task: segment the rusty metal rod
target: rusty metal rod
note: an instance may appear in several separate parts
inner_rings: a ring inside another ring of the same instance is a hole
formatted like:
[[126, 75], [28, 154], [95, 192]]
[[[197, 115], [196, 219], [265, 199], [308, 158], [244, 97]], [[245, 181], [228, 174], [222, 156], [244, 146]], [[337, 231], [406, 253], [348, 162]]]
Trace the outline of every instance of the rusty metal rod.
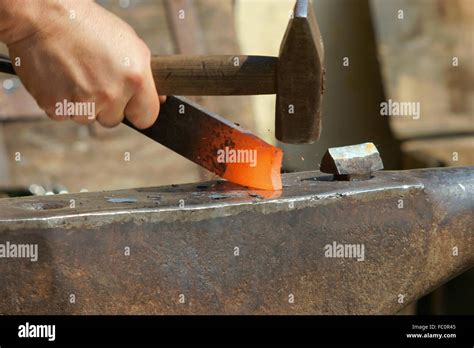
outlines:
[[[68, 313], [139, 314], [239, 314], [346, 314], [393, 313], [474, 265], [473, 227], [474, 223], [474, 167], [376, 172], [371, 180], [351, 182], [330, 181], [333, 176], [315, 172], [285, 174], [283, 192], [251, 191], [226, 182], [217, 182], [106, 192], [9, 199], [0, 199], [0, 243], [38, 244], [38, 262], [15, 258], [0, 258], [0, 313], [5, 314], [63, 314]], [[344, 251], [338, 256], [339, 245]], [[72, 294], [76, 303], [69, 302]]]
[[[281, 165], [283, 153], [280, 149], [269, 144], [237, 125], [207, 110], [195, 103], [182, 97], [168, 96], [166, 103], [162, 104], [159, 117], [152, 126], [144, 130], [136, 128], [132, 123], [124, 118], [123, 123], [215, 174], [240, 185], [261, 189], [274, 190], [281, 190]], [[234, 155], [234, 159], [226, 160], [222, 154], [230, 152]], [[248, 154], [247, 158], [236, 158], [236, 153]], [[253, 163], [249, 160], [252, 154]]]

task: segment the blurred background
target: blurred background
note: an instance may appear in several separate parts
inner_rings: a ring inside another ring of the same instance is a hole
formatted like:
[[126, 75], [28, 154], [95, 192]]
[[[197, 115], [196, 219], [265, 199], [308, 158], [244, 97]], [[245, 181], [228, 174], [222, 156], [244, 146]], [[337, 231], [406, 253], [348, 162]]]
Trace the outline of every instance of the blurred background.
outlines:
[[[323, 100], [323, 128], [321, 140], [317, 144], [300, 146], [277, 144], [285, 150], [284, 171], [318, 170], [321, 157], [329, 147], [348, 145], [371, 141], [375, 143], [381, 153], [386, 169], [405, 169], [429, 167], [474, 165], [474, 0], [314, 0], [313, 4], [325, 45], [326, 91]], [[213, 175], [123, 125], [109, 130], [96, 125], [80, 126], [72, 122], [52, 122], [45, 116], [15, 77], [0, 74], [0, 197], [65, 192], [98, 191], [202, 181], [212, 179]], [[99, 3], [129, 23], [146, 42], [154, 54], [245, 54], [278, 56], [279, 47], [294, 5], [293, 0], [100, 0]], [[269, 142], [277, 143], [274, 136], [274, 114], [275, 96], [254, 96], [250, 97], [204, 97], [192, 98], [206, 107], [252, 131]], [[472, 269], [404, 310], [403, 314], [474, 314], [474, 274]], [[420, 102], [421, 118], [380, 116], [380, 103], [389, 99], [407, 102]], [[8, 53], [7, 48], [0, 45], [0, 53]], [[178, 15], [181, 10], [186, 11], [184, 20]]]

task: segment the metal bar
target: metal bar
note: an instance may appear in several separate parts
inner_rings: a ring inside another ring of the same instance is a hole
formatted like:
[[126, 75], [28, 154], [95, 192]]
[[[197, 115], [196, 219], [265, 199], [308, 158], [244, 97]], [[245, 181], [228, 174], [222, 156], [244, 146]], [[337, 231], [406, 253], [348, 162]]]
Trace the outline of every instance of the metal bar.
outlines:
[[[139, 314], [308, 314], [375, 314], [394, 313], [453, 277], [474, 265], [473, 227], [474, 223], [474, 167], [376, 172], [371, 180], [351, 182], [331, 182], [332, 176], [314, 172], [288, 174], [284, 176], [284, 190], [279, 193], [245, 190], [238, 186], [222, 181], [188, 185], [42, 197], [29, 197], [0, 200], [0, 243], [38, 244], [38, 259], [35, 263], [28, 259], [0, 258], [0, 313], [5, 314], [63, 314], [68, 313]], [[334, 244], [359, 246], [352, 254], [332, 255], [328, 253]]]
[[[256, 136], [231, 122], [182, 97], [168, 96], [166, 102], [161, 105], [159, 117], [153, 125], [146, 129], [138, 129], [126, 119], [122, 122], [134, 129], [217, 175], [238, 184], [255, 188], [271, 190], [281, 190], [281, 165], [283, 153], [280, 149], [265, 142]], [[249, 155], [237, 158], [238, 153]], [[226, 158], [224, 154], [229, 154], [235, 156]]]
[[1, 72], [14, 75], [16, 74], [12, 64], [11, 63], [10, 59], [8, 56], [1, 54], [0, 55], [0, 72]]

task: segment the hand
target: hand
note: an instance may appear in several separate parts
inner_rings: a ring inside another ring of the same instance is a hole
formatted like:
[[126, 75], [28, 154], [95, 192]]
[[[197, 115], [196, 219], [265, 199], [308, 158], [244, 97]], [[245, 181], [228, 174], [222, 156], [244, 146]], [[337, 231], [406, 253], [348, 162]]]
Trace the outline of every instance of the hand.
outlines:
[[[155, 87], [150, 65], [150, 50], [129, 25], [92, 1], [86, 0], [66, 0], [57, 2], [49, 1], [41, 1], [41, 6], [36, 5], [38, 13], [32, 8], [27, 9], [28, 14], [24, 20], [27, 29], [12, 31], [17, 35], [9, 34], [7, 43], [12, 61], [21, 63], [15, 69], [22, 82], [41, 108], [52, 118], [58, 120], [70, 118], [77, 122], [84, 124], [93, 122], [95, 117], [102, 126], [111, 127], [120, 123], [124, 116], [138, 128], [147, 128], [155, 122], [160, 108], [160, 100]], [[34, 2], [27, 2], [23, 5], [35, 7]], [[81, 107], [63, 107], [72, 105]]]

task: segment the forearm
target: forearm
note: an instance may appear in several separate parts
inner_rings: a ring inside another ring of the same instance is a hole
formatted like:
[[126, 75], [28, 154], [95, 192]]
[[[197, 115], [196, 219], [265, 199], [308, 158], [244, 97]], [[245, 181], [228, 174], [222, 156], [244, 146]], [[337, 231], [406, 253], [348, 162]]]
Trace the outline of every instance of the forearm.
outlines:
[[19, 41], [41, 30], [43, 30], [59, 18], [63, 16], [71, 16], [70, 11], [75, 7], [87, 2], [91, 2], [91, 0], [76, 0], [74, 1], [68, 0], [0, 0], [0, 41], [9, 44]]

